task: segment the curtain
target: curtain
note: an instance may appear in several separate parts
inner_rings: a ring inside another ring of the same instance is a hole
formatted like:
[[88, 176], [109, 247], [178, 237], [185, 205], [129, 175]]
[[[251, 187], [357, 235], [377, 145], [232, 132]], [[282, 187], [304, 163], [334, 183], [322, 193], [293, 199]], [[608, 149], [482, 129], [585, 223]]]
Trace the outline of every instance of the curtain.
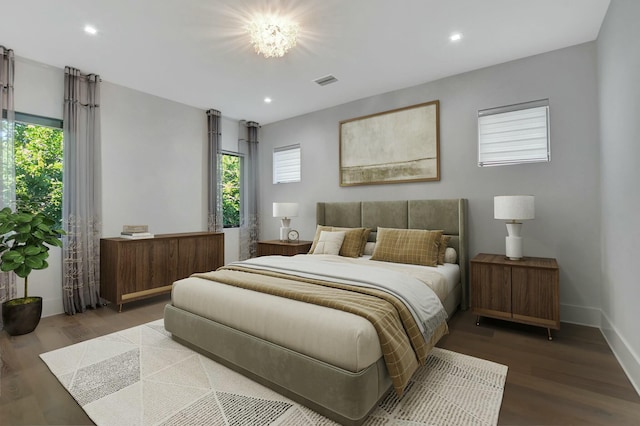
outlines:
[[241, 222], [240, 231], [240, 260], [256, 257], [257, 253], [257, 245], [259, 234], [259, 217], [258, 210], [259, 206], [258, 187], [259, 180], [258, 165], [258, 138], [259, 124], [253, 121], [245, 122], [241, 121], [239, 133], [241, 135], [246, 134], [246, 139], [241, 137], [239, 140], [239, 150], [244, 156], [244, 195], [245, 205], [243, 210], [244, 214]]
[[208, 216], [207, 220], [208, 224], [208, 231], [213, 232], [223, 232], [222, 187], [222, 171], [221, 136], [220, 127], [221, 115], [220, 111], [211, 109], [206, 111], [208, 132]]
[[[14, 152], [14, 122], [15, 118], [14, 103], [14, 54], [13, 50], [0, 46], [0, 101], [2, 116], [0, 132], [0, 167], [2, 167], [2, 177], [0, 181], [1, 201], [0, 209], [6, 207], [14, 207], [15, 201], [15, 175]], [[14, 271], [6, 273], [0, 273], [0, 303], [17, 297], [16, 278]], [[2, 321], [0, 316], [0, 328], [2, 328]]]
[[65, 67], [63, 127], [64, 138], [63, 213], [63, 227], [67, 234], [63, 239], [63, 303], [66, 314], [72, 314], [85, 311], [87, 307], [96, 308], [100, 302], [99, 242], [101, 231], [101, 200], [100, 115], [99, 109], [100, 93], [100, 77], [94, 74], [84, 75], [76, 68]]

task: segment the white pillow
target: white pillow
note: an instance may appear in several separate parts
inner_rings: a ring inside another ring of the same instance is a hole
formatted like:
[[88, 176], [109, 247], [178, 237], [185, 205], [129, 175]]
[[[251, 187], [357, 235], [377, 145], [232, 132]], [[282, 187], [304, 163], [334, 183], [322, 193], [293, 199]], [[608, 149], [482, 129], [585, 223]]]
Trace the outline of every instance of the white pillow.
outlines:
[[376, 242], [367, 242], [365, 245], [363, 254], [366, 255], [372, 255], [374, 251]]
[[457, 253], [454, 248], [450, 247], [447, 247], [445, 251], [444, 258], [444, 263], [456, 263], [457, 257]]
[[321, 231], [319, 239], [313, 252], [313, 254], [327, 254], [338, 255], [346, 234], [346, 232], [342, 231], [330, 232], [332, 231]]

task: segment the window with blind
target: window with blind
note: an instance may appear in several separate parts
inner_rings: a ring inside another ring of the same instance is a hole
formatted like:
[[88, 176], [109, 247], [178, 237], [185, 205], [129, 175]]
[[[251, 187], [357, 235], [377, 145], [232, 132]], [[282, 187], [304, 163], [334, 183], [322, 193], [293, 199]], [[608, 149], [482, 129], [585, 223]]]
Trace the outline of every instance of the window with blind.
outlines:
[[548, 99], [536, 101], [478, 111], [478, 163], [479, 167], [538, 162], [550, 162], [549, 106]]
[[276, 184], [283, 183], [300, 182], [301, 178], [301, 155], [300, 144], [275, 148], [273, 154], [273, 183]]

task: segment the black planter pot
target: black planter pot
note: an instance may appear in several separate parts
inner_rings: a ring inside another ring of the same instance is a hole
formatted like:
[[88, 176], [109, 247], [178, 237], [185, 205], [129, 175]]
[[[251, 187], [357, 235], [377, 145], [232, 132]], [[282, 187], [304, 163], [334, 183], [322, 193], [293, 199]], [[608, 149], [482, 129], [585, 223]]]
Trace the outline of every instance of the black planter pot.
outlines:
[[9, 334], [13, 336], [26, 334], [32, 332], [37, 326], [40, 320], [42, 312], [42, 297], [27, 297], [29, 298], [13, 299], [2, 303], [2, 317], [4, 330]]

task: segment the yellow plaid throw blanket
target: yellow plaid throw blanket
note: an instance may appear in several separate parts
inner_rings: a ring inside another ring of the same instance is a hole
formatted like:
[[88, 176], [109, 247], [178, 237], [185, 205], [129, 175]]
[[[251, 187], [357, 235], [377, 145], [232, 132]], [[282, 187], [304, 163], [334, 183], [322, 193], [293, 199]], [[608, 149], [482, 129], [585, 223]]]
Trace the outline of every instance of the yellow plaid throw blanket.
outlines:
[[400, 397], [412, 375], [425, 360], [429, 352], [441, 337], [449, 331], [445, 320], [436, 327], [427, 343], [411, 313], [402, 301], [384, 291], [315, 279], [301, 277], [270, 271], [253, 269], [235, 265], [229, 265], [212, 272], [194, 274], [194, 276], [238, 287], [332, 308], [355, 314], [365, 318], [371, 322], [377, 332], [385, 362], [395, 390]]

